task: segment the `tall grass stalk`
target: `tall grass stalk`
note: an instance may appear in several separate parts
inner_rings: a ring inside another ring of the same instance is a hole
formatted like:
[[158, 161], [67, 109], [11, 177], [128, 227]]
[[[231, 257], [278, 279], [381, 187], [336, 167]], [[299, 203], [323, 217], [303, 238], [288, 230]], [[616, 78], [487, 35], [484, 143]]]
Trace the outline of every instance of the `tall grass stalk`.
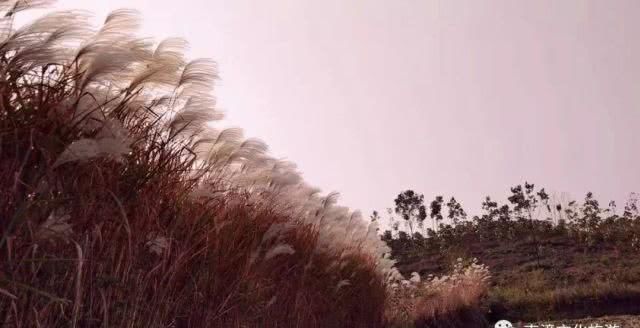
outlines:
[[0, 296], [0, 323], [10, 327], [227, 327], [374, 327], [382, 325], [387, 281], [397, 275], [387, 247], [357, 213], [336, 205], [336, 195], [321, 196], [318, 190], [307, 185], [292, 164], [269, 156], [264, 142], [244, 138], [240, 130], [210, 128], [210, 122], [223, 119], [210, 92], [216, 77], [216, 63], [205, 59], [187, 60], [183, 57], [186, 41], [173, 38], [156, 43], [136, 36], [137, 14], [130, 10], [115, 10], [97, 30], [87, 23], [88, 14], [78, 11], [54, 12], [16, 29], [12, 17], [25, 10], [52, 2], [44, 1], [0, 1], [2, 34], [0, 41]]

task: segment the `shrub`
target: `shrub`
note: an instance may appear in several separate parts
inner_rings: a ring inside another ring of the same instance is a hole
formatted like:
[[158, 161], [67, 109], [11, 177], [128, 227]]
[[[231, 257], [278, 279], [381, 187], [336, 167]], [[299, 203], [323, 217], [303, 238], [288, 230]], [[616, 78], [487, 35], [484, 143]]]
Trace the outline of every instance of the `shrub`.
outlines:
[[479, 264], [474, 258], [469, 264], [465, 264], [463, 260], [459, 258], [451, 273], [445, 276], [437, 277], [430, 277], [421, 283], [414, 275], [412, 280], [393, 285], [390, 298], [394, 300], [387, 311], [387, 316], [392, 326], [404, 327], [411, 325], [417, 327], [464, 327], [469, 326], [480, 327], [488, 325], [484, 317], [486, 311], [483, 302], [488, 292], [490, 275], [487, 267]]

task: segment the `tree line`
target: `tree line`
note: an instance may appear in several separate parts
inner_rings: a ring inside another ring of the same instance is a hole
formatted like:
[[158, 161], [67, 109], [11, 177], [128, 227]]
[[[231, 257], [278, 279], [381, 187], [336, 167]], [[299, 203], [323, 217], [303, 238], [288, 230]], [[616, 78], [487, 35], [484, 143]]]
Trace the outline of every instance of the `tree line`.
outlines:
[[[402, 245], [445, 248], [458, 243], [473, 241], [511, 241], [524, 238], [538, 246], [541, 240], [553, 236], [570, 237], [588, 247], [593, 247], [603, 243], [612, 244], [618, 247], [640, 250], [640, 215], [638, 207], [638, 195], [632, 192], [621, 210], [613, 200], [603, 207], [592, 192], [588, 192], [580, 202], [553, 199], [544, 188], [536, 188], [534, 184], [526, 182], [510, 188], [510, 193], [506, 203], [502, 204], [488, 196], [482, 201], [482, 210], [479, 215], [469, 216], [460, 203], [453, 197], [447, 200], [441, 195], [436, 196], [431, 202], [425, 204], [424, 195], [412, 190], [406, 190], [399, 193], [394, 201], [396, 207], [388, 209], [390, 228], [382, 231], [381, 238], [388, 243], [396, 245], [399, 241]], [[379, 212], [374, 210], [370, 218], [374, 222], [379, 222], [383, 220]], [[407, 228], [402, 230], [401, 223]]]

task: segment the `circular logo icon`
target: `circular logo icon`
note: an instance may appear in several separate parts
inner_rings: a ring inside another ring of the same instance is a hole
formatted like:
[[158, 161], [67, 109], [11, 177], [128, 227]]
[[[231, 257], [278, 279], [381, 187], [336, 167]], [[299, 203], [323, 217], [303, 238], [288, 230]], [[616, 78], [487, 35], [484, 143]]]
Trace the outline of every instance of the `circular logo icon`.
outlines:
[[501, 320], [497, 322], [496, 322], [494, 326], [496, 328], [513, 328], [513, 327], [512, 323], [506, 320]]

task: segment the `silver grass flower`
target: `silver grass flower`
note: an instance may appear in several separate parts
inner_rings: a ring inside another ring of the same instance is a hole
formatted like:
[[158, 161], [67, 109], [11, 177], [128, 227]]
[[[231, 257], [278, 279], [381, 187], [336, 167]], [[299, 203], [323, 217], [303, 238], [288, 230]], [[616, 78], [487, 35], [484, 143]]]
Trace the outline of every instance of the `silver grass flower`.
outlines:
[[285, 244], [279, 244], [270, 249], [265, 255], [265, 260], [268, 260], [275, 257], [279, 255], [290, 255], [295, 253], [295, 251], [291, 245]]
[[48, 241], [58, 239], [62, 240], [67, 241], [73, 232], [71, 224], [69, 222], [70, 216], [66, 214], [62, 215], [54, 212], [50, 214], [46, 220], [39, 226], [36, 232], [36, 239], [41, 240]]
[[85, 161], [99, 157], [107, 157], [118, 161], [122, 161], [124, 155], [130, 152], [130, 141], [127, 135], [126, 129], [119, 123], [113, 120], [108, 120], [104, 125], [95, 138], [85, 138], [77, 140], [70, 144], [58, 157], [53, 165], [54, 168], [66, 163], [76, 161]]
[[[78, 75], [79, 79], [67, 101], [59, 103], [49, 114], [80, 128], [82, 134], [68, 144], [55, 161], [53, 167], [75, 161], [84, 161], [103, 157], [121, 161], [130, 150], [131, 144], [128, 128], [115, 119], [120, 104], [126, 103], [131, 115], [137, 117], [152, 117], [165, 135], [175, 135], [181, 143], [195, 153], [196, 159], [190, 173], [197, 182], [191, 196], [197, 199], [205, 197], [224, 201], [228, 191], [250, 194], [244, 202], [252, 206], [266, 206], [286, 217], [295, 217], [300, 223], [313, 225], [319, 233], [315, 252], [364, 252], [377, 259], [377, 271], [389, 282], [402, 280], [389, 256], [390, 249], [376, 234], [376, 226], [368, 224], [359, 213], [337, 204], [338, 193], [323, 194], [304, 180], [294, 164], [271, 156], [265, 143], [259, 140], [245, 138], [240, 129], [214, 129], [211, 123], [223, 118], [211, 93], [217, 77], [216, 63], [207, 59], [185, 60], [184, 53], [188, 46], [184, 40], [177, 38], [166, 39], [156, 45], [149, 39], [137, 37], [135, 33], [139, 26], [137, 11], [124, 9], [112, 12], [98, 29], [88, 25], [86, 13], [75, 11], [53, 13], [13, 31], [10, 15], [0, 19], [0, 51], [6, 54], [9, 61], [4, 70], [18, 69], [35, 72], [52, 62], [59, 64], [60, 73], [52, 74], [52, 80], [39, 81], [46, 85], [66, 74]], [[54, 1], [33, 0], [29, 1], [0, 1], [0, 7], [12, 14], [29, 8], [47, 5]], [[290, 245], [280, 244], [266, 252], [268, 258], [294, 252]], [[272, 227], [266, 237], [279, 243], [287, 227]], [[153, 237], [149, 246], [152, 252], [158, 253], [168, 240]], [[56, 231], [71, 231], [64, 221], [51, 221], [46, 225]], [[253, 251], [254, 261], [263, 250], [262, 244]]]

